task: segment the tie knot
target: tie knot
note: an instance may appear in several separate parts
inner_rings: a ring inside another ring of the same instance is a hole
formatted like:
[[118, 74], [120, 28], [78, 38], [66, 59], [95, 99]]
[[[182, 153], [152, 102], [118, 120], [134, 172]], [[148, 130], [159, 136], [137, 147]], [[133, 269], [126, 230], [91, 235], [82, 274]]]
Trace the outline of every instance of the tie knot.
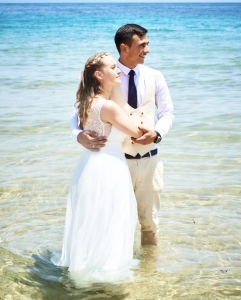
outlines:
[[134, 70], [130, 70], [129, 75], [131, 76], [135, 76], [135, 71]]

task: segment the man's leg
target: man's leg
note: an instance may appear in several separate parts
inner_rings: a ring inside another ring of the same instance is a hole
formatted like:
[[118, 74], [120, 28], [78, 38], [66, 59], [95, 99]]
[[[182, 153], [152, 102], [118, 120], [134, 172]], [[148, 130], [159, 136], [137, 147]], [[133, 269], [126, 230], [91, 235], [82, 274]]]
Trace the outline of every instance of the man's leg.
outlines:
[[154, 156], [137, 160], [127, 160], [129, 167], [132, 179], [134, 189], [137, 201], [138, 213], [139, 221], [141, 225], [141, 245], [158, 245], [158, 231], [159, 219], [157, 215], [158, 211], [160, 208], [160, 197], [159, 193], [161, 192], [163, 185], [163, 167], [162, 163], [159, 159], [158, 155]]
[[149, 245], [158, 246], [159, 241], [159, 237], [158, 232], [146, 231], [142, 231], [141, 234], [141, 244], [142, 246], [147, 245]]
[[136, 188], [135, 196], [137, 200], [138, 214], [139, 221], [141, 225], [141, 245], [153, 245], [158, 246], [159, 228], [159, 223], [158, 212], [160, 208], [160, 196], [158, 192], [152, 190], [149, 186], [141, 185]]

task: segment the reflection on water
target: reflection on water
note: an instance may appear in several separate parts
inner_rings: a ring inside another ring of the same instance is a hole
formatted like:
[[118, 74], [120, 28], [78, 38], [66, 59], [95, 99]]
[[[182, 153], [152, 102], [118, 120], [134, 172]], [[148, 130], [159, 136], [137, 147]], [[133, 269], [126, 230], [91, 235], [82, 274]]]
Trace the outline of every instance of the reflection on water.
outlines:
[[[119, 26], [130, 21], [131, 12], [120, 4], [115, 12], [114, 5], [100, 14], [100, 6], [81, 7], [77, 15], [75, 5], [51, 6], [41, 6], [41, 14], [37, 6], [18, 5], [0, 10], [1, 40], [0, 52], [1, 62], [0, 134], [1, 138], [0, 167], [1, 171], [0, 184], [0, 300], [15, 300], [107, 299], [147, 300], [170, 299], [241, 299], [241, 259], [240, 200], [241, 194], [240, 155], [241, 143], [240, 116], [241, 106], [240, 101], [241, 39], [239, 30], [240, 24], [240, 6], [201, 4], [173, 4], [157, 5], [154, 10], [151, 5], [141, 4], [132, 7], [138, 16], [135, 21], [150, 29], [149, 34], [151, 52], [145, 63], [163, 71], [171, 92], [175, 108], [175, 123], [169, 134], [162, 142], [159, 151], [165, 170], [160, 216], [160, 246], [141, 248], [139, 227], [136, 231], [134, 253], [140, 264], [133, 269], [134, 279], [129, 283], [97, 284], [87, 288], [76, 288], [68, 276], [67, 270], [53, 265], [50, 260], [52, 253], [61, 249], [63, 234], [67, 193], [72, 172], [82, 150], [70, 139], [69, 120], [73, 106], [79, 73], [85, 60], [90, 54], [89, 44], [93, 53], [102, 50], [116, 54], [113, 42], [113, 33]], [[104, 31], [104, 36], [93, 37], [95, 32]], [[120, 12], [121, 18], [116, 16], [116, 11]], [[92, 19], [94, 9], [96, 18]], [[106, 19], [107, 11], [111, 16]], [[143, 19], [143, 10], [147, 15]], [[92, 33], [88, 28], [95, 28]]]
[[[234, 279], [241, 275], [238, 271], [240, 267], [240, 255], [238, 251], [225, 251], [220, 243], [217, 248], [213, 247], [214, 240], [212, 244], [206, 243], [202, 245], [197, 237], [201, 233], [194, 234], [184, 238], [180, 237], [171, 238], [162, 233], [162, 246], [159, 248], [149, 247], [143, 248], [137, 247], [135, 255], [140, 261], [139, 267], [134, 270], [134, 281], [127, 283], [107, 284], [95, 284], [86, 288], [81, 288], [77, 289], [68, 277], [67, 268], [56, 267], [50, 262], [51, 253], [45, 250], [44, 252], [39, 251], [28, 258], [16, 255], [2, 248], [0, 249], [1, 265], [1, 286], [5, 288], [0, 294], [0, 299], [101, 299], [182, 299], [218, 299], [240, 295], [239, 289], [235, 288], [239, 281]], [[191, 224], [196, 224], [194, 219]]]

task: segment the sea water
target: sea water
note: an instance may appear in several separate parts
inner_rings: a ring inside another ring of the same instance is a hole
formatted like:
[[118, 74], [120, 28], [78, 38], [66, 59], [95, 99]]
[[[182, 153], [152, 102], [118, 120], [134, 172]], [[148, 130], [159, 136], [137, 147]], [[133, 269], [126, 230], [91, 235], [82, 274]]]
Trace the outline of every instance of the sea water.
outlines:
[[[1, 141], [0, 164], [1, 173], [0, 186], [1, 193], [0, 200], [1, 216], [0, 227], [0, 299], [144, 299], [241, 299], [241, 231], [240, 227], [241, 171], [241, 4], [172, 4], [137, 3], [133, 4], [0, 4], [0, 81], [1, 85], [0, 100], [0, 127]], [[136, 231], [135, 258], [139, 260], [139, 266], [135, 268], [133, 281], [122, 284], [95, 285], [91, 288], [77, 289], [68, 279], [67, 272], [54, 266], [50, 260], [51, 252], [61, 249], [63, 234], [67, 193], [73, 169], [82, 151], [82, 147], [70, 138], [69, 120], [73, 109], [80, 73], [87, 58], [96, 52], [107, 51], [118, 58], [113, 39], [116, 30], [125, 23], [137, 23], [148, 29], [150, 51], [144, 63], [161, 71], [166, 78], [175, 108], [175, 121], [171, 130], [159, 146], [159, 154], [164, 164], [165, 172], [164, 177], [165, 187], [161, 197], [160, 224], [160, 244], [158, 248], [141, 248], [139, 226]]]

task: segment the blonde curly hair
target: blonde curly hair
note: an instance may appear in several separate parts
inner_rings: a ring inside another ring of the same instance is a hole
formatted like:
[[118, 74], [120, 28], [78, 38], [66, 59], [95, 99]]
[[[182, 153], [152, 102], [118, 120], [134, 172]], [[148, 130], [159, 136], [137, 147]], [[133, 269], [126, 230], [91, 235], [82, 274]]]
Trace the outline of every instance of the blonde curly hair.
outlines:
[[83, 128], [87, 120], [90, 108], [92, 104], [94, 97], [103, 93], [103, 89], [100, 83], [94, 75], [95, 71], [100, 71], [104, 65], [103, 58], [110, 54], [105, 52], [100, 52], [90, 57], [87, 61], [84, 69], [82, 73], [82, 79], [80, 82], [76, 95], [76, 99], [75, 106], [78, 110], [78, 121], [79, 125]]

